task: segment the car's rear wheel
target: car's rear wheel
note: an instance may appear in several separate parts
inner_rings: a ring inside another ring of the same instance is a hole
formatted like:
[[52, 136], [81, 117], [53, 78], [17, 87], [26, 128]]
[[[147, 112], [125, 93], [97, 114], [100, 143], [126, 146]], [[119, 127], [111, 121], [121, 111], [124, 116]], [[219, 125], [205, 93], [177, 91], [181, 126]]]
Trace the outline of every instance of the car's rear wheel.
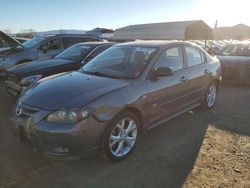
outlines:
[[206, 97], [204, 103], [204, 105], [203, 105], [206, 109], [210, 109], [214, 106], [216, 101], [218, 88], [215, 82], [212, 82], [209, 86], [206, 93]]
[[120, 113], [112, 119], [106, 130], [105, 130], [101, 145], [102, 154], [105, 159], [113, 161], [119, 161], [124, 159], [129, 156], [129, 155], [134, 149], [136, 145], [139, 135], [139, 129], [140, 131], [139, 125], [140, 123], [138, 119], [134, 114], [129, 111], [125, 111], [121, 113]]

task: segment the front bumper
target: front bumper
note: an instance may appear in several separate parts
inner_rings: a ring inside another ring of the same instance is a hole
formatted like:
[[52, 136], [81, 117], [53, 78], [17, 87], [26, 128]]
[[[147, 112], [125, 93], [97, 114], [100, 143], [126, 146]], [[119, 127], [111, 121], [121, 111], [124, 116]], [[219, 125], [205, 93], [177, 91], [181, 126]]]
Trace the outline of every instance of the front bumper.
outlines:
[[[105, 127], [106, 123], [102, 122], [99, 122], [92, 117], [90, 117], [87, 119], [78, 123], [69, 125], [52, 123], [43, 120], [50, 112], [44, 111], [37, 113], [39, 114], [30, 117], [20, 116], [14, 115], [12, 119], [12, 130], [19, 136], [20, 140], [25, 141], [32, 147], [35, 152], [41, 153], [55, 158], [78, 158], [83, 156], [88, 155], [98, 149], [101, 136]], [[39, 120], [42, 116], [42, 120]]]

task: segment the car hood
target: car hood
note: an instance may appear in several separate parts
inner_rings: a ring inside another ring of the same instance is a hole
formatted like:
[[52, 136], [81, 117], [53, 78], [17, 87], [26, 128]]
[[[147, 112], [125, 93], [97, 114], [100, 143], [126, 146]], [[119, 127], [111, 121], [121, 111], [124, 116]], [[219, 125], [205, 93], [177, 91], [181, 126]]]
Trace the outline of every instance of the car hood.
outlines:
[[72, 63], [75, 62], [71, 60], [59, 59], [55, 59], [51, 58], [53, 59], [39, 60], [33, 61], [23, 64], [21, 64], [9, 69], [8, 70], [9, 73], [14, 74], [21, 78], [37, 74], [41, 73], [45, 70], [43, 69], [52, 69], [59, 66], [62, 66], [66, 64]]
[[20, 42], [19, 42], [15, 39], [4, 33], [5, 32], [0, 31], [0, 38], [4, 40], [4, 41], [8, 43], [8, 45], [12, 48], [16, 48], [18, 46], [22, 46]]
[[63, 108], [80, 108], [94, 100], [108, 93], [121, 88], [125, 87], [129, 85], [131, 81], [125, 80], [102, 77], [90, 75], [78, 72], [73, 72], [60, 75], [53, 76], [43, 79], [37, 83], [33, 85], [20, 97], [20, 101], [25, 104], [46, 110], [55, 110]]

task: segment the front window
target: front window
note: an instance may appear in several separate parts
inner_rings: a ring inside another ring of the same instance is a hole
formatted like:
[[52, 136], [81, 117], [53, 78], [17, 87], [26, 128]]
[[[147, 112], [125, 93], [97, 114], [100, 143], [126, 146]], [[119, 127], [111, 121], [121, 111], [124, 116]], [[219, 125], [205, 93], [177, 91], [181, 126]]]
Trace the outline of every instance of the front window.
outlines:
[[58, 59], [64, 59], [78, 61], [82, 60], [92, 49], [93, 48], [87, 45], [77, 44], [75, 45], [74, 45], [68, 48], [60, 53], [53, 58]]
[[155, 48], [135, 46], [116, 46], [110, 48], [102, 53], [92, 60], [81, 69], [84, 73], [90, 74], [94, 74], [102, 76], [112, 77], [119, 78], [134, 78], [138, 77], [148, 62], [152, 54], [156, 49]]
[[42, 42], [45, 38], [46, 37], [35, 37], [31, 39], [23, 43], [22, 42], [22, 46], [26, 48], [30, 48], [35, 46]]
[[156, 63], [155, 68], [156, 69], [160, 67], [166, 67], [170, 68], [174, 71], [176, 71], [182, 69], [183, 69], [183, 59], [181, 49], [179, 47], [176, 47], [168, 49], [161, 54]]

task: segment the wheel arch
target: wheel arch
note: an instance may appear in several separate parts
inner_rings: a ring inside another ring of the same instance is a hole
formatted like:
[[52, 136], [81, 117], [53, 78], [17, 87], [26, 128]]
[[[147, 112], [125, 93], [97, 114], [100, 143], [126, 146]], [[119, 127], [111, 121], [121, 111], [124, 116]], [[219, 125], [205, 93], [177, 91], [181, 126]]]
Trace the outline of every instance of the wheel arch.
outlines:
[[101, 132], [99, 142], [98, 140], [99, 144], [99, 148], [100, 147], [103, 139], [104, 134], [109, 125], [109, 122], [116, 116], [121, 113], [125, 111], [127, 111], [131, 112], [135, 114], [139, 121], [140, 127], [139, 126], [140, 130], [141, 133], [143, 120], [142, 114], [140, 110], [134, 107], [128, 106], [125, 107], [113, 115], [111, 119], [110, 117], [110, 119], [106, 126], [105, 126]]

